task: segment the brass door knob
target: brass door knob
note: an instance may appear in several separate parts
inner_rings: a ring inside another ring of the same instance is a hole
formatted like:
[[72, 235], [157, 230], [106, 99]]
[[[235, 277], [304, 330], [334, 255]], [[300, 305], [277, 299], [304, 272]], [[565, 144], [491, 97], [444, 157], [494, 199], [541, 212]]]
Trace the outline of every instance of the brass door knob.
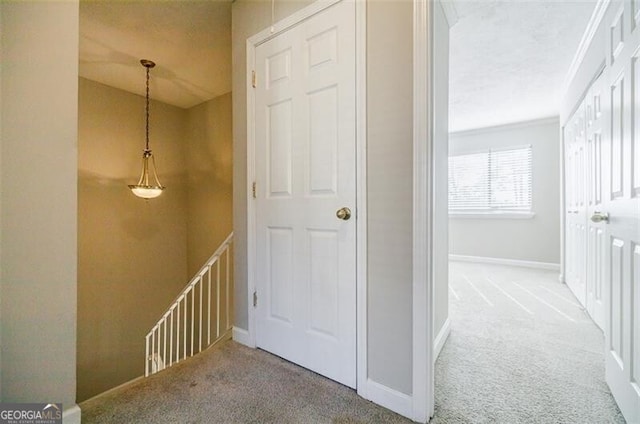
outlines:
[[336, 213], [337, 218], [338, 218], [345, 221], [350, 219], [351, 215], [351, 210], [347, 207], [343, 207], [339, 209], [338, 209]]
[[596, 211], [594, 211], [594, 213], [592, 217], [591, 216], [591, 221], [595, 223], [604, 222], [608, 222], [609, 218], [609, 214], [607, 213], [603, 213]]

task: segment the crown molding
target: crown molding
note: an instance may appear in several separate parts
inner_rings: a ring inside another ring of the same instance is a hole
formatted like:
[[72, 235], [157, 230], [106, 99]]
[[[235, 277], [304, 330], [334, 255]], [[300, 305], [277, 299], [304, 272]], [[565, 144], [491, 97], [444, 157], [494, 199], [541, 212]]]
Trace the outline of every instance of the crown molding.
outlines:
[[598, 0], [596, 4], [593, 12], [570, 65], [563, 84], [564, 90], [562, 91], [566, 92], [571, 82], [575, 77], [580, 66], [583, 61], [585, 56], [592, 41], [603, 18], [611, 0]]

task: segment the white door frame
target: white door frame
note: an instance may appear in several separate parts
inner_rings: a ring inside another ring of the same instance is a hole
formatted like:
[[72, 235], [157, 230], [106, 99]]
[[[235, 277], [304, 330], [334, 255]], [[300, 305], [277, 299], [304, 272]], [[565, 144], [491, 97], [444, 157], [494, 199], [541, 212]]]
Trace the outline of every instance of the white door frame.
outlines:
[[341, 1], [354, 1], [356, 10], [356, 175], [356, 209], [357, 213], [356, 232], [356, 309], [357, 388], [358, 394], [366, 399], [367, 361], [367, 247], [366, 182], [366, 28], [366, 2], [355, 0], [317, 0], [317, 1], [249, 38], [246, 43], [247, 63], [246, 85], [247, 93], [247, 252], [248, 272], [247, 276], [248, 292], [247, 306], [248, 310], [248, 345], [256, 348], [255, 309], [253, 305], [253, 294], [256, 289], [256, 227], [255, 216], [256, 210], [253, 197], [253, 183], [255, 179], [255, 95], [253, 87], [253, 71], [255, 67], [255, 51], [258, 46], [333, 5]]
[[413, 355], [412, 365], [413, 383], [412, 399], [413, 407], [413, 420], [419, 422], [427, 422], [434, 413], [434, 348], [433, 333], [435, 302], [433, 294], [433, 214], [435, 201], [433, 188], [434, 176], [434, 148], [434, 117], [435, 109], [433, 91], [434, 69], [433, 65], [434, 9], [435, 0], [414, 0], [413, 47], [413, 255], [412, 321]]

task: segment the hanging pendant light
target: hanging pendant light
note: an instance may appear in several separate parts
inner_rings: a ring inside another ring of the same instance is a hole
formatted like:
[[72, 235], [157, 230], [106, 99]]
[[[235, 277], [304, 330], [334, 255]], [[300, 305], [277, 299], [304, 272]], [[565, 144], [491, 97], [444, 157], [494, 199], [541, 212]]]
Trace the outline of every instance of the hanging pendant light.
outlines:
[[149, 147], [149, 74], [150, 68], [156, 67], [153, 61], [143, 59], [139, 62], [146, 68], [146, 129], [146, 142], [143, 154], [142, 173], [137, 184], [128, 186], [135, 195], [140, 198], [149, 199], [157, 197], [161, 195], [164, 188], [159, 181], [156, 171], [155, 160]]

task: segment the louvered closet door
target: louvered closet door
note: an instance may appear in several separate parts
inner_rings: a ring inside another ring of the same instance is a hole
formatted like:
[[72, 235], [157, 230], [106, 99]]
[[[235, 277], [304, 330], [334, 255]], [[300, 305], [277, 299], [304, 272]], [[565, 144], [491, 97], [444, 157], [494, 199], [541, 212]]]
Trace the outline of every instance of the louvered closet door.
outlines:
[[640, 423], [640, 95], [640, 0], [612, 2], [605, 20], [607, 27], [607, 59], [606, 82], [605, 135], [603, 145], [606, 156], [602, 167], [606, 176], [602, 211], [609, 214], [608, 224], [604, 226], [606, 245], [605, 278], [611, 282], [606, 297], [607, 305], [605, 329], [606, 380], [628, 423]]
[[[355, 3], [343, 0], [258, 46], [255, 53], [257, 84], [255, 89], [256, 191], [256, 346], [351, 387], [356, 385], [356, 280], [355, 255], [356, 203], [355, 84]], [[347, 220], [339, 219], [335, 213], [344, 206], [351, 209], [352, 217]]]

